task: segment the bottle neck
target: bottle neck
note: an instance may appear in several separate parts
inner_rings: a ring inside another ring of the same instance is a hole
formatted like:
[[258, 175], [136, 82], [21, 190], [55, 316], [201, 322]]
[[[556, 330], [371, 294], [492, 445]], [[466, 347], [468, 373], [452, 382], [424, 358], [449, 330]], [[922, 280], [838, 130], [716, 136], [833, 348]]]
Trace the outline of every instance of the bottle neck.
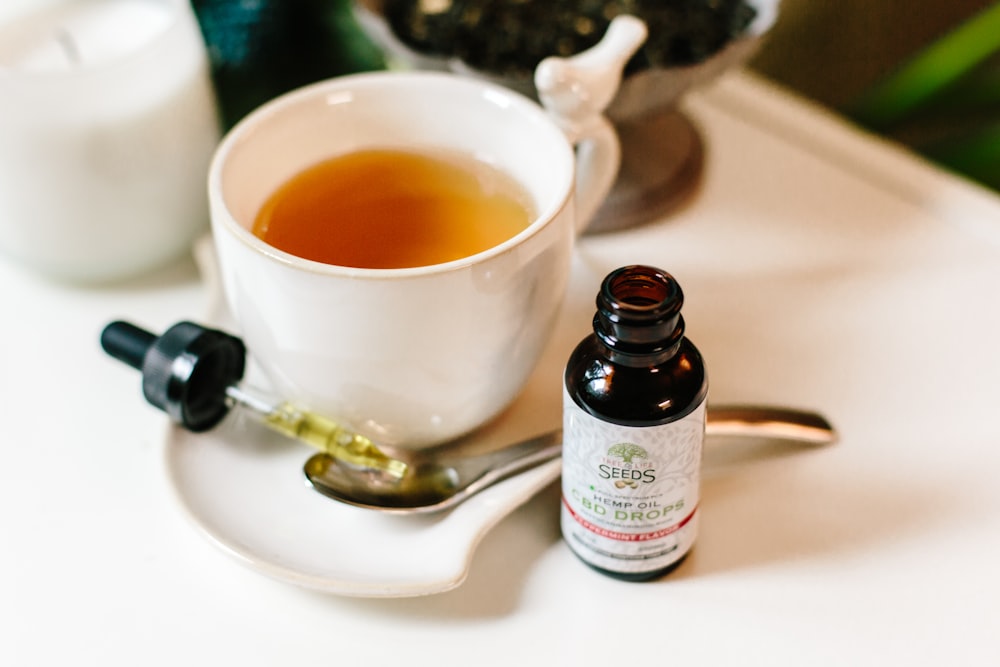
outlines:
[[680, 311], [683, 302], [682, 290], [672, 276], [651, 267], [631, 266], [620, 269], [610, 274], [603, 283], [597, 298], [597, 310], [593, 322], [593, 329], [598, 339], [605, 347], [612, 362], [633, 366], [653, 365], [665, 362], [677, 354], [683, 339], [685, 327]]
[[611, 362], [635, 367], [657, 365], [664, 363], [674, 357], [678, 352], [683, 341], [684, 325], [683, 318], [679, 318], [674, 328], [669, 335], [641, 342], [630, 340], [626, 331], [624, 340], [612, 333], [599, 322], [599, 316], [594, 317], [594, 331], [597, 338], [604, 347], [607, 357]]

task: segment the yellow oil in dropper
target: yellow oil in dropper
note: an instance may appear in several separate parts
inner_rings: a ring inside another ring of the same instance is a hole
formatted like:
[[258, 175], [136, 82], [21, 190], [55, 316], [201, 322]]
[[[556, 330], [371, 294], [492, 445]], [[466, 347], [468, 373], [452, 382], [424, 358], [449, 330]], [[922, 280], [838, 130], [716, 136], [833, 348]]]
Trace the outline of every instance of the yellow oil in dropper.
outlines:
[[345, 428], [339, 423], [327, 417], [297, 407], [287, 402], [271, 404], [235, 385], [230, 385], [226, 390], [226, 395], [237, 404], [248, 408], [259, 415], [266, 426], [286, 436], [306, 443], [337, 460], [361, 468], [376, 469], [400, 480], [406, 474], [407, 464], [387, 456], [368, 438]]

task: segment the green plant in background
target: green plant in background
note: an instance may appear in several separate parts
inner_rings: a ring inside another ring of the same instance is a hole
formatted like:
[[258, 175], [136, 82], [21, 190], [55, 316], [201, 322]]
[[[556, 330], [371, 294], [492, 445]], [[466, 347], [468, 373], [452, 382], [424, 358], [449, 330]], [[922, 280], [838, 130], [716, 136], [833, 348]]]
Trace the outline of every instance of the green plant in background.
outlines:
[[983, 10], [915, 55], [889, 76], [871, 89], [847, 112], [848, 116], [866, 128], [900, 141], [942, 166], [1000, 191], [1000, 2]]
[[363, 34], [354, 20], [349, 0], [191, 0], [206, 43], [223, 126], [228, 129], [252, 109], [289, 90], [324, 79], [348, 73], [382, 68], [384, 63], [380, 52]]

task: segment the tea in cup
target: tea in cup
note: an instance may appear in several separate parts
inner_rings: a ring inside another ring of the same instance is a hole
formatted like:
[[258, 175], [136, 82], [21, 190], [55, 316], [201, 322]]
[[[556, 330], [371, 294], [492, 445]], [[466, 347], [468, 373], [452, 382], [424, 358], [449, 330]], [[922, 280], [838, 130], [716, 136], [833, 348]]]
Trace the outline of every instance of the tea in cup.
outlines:
[[457, 153], [435, 154], [383, 149], [368, 149], [334, 157], [302, 171], [271, 195], [259, 212], [252, 231], [267, 243], [283, 251], [318, 262], [348, 267], [392, 269], [442, 264], [478, 254], [500, 244], [524, 230], [535, 217], [530, 196], [514, 179], [485, 163]]
[[[229, 132], [216, 152], [209, 175], [211, 219], [224, 293], [249, 352], [276, 390], [296, 402], [332, 416], [379, 443], [419, 449], [454, 439], [488, 422], [512, 402], [531, 373], [548, 340], [567, 285], [574, 238], [613, 184], [618, 164], [617, 140], [598, 109], [585, 108], [593, 99], [610, 100], [624, 64], [646, 34], [642, 23], [623, 16], [594, 51], [541, 65], [538, 73], [555, 115], [514, 91], [481, 80], [433, 72], [379, 72], [340, 77], [288, 93], [248, 115]], [[601, 69], [600, 90], [579, 90], [580, 79], [572, 77], [581, 57], [588, 74]]]

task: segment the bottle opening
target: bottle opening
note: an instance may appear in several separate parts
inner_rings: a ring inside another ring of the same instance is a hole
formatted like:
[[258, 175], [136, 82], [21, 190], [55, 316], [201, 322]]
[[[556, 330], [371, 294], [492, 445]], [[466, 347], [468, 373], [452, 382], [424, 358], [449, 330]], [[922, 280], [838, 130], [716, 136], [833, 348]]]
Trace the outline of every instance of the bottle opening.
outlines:
[[609, 283], [609, 291], [620, 307], [640, 309], [644, 310], [654, 308], [673, 296], [673, 291], [665, 278], [658, 273], [640, 273], [628, 273], [616, 275]]
[[639, 265], [622, 267], [608, 275], [603, 284], [597, 299], [597, 311], [594, 323], [595, 334], [610, 348], [621, 354], [647, 355], [673, 349], [683, 336], [684, 328], [680, 312], [683, 301], [683, 295], [677, 282], [670, 274], [654, 267]]
[[611, 273], [605, 280], [599, 300], [599, 309], [602, 305], [611, 313], [617, 313], [621, 316], [652, 316], [656, 318], [669, 317], [679, 312], [684, 297], [677, 282], [669, 273], [653, 267], [637, 265], [624, 267]]

